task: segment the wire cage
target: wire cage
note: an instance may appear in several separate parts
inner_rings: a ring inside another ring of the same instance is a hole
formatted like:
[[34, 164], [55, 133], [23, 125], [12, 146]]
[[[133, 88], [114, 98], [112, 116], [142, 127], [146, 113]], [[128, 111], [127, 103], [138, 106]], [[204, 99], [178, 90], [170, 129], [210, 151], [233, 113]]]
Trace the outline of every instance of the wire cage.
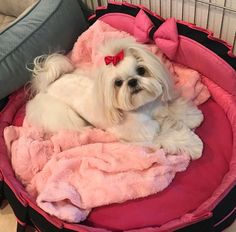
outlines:
[[[125, 0], [127, 1], [119, 0], [113, 0], [119, 2], [126, 2], [134, 4], [142, 5], [162, 16], [164, 18], [174, 17], [177, 19], [193, 23], [214, 33], [214, 36], [226, 41], [233, 46], [233, 51], [236, 55], [236, 1], [234, 0]], [[109, 1], [105, 0], [82, 0], [86, 5], [93, 10], [102, 5], [106, 5]]]

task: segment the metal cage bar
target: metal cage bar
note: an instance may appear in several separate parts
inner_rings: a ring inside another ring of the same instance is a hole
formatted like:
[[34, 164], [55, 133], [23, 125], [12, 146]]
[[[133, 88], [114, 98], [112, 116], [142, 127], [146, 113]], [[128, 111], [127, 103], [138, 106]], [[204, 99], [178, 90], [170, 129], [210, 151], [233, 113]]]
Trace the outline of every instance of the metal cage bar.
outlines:
[[[209, 4], [208, 5], [207, 17], [206, 28], [207, 30], [209, 27], [209, 21], [210, 15], [211, 5]], [[211, 2], [211, 0], [209, 0], [209, 3], [212, 3]]]
[[[166, 16], [170, 17], [174, 17], [178, 19], [185, 20], [191, 18], [193, 23], [205, 28], [209, 29], [215, 33], [216, 37], [222, 38], [233, 45], [234, 53], [236, 53], [236, 3], [233, 8], [228, 3], [230, 0], [222, 0], [222, 5], [218, 4], [219, 0], [167, 0], [169, 1], [157, 0], [154, 1], [150, 0], [112, 0], [118, 2], [126, 2], [136, 4], [142, 4], [149, 8], [153, 11], [158, 12], [162, 17]], [[108, 0], [81, 0], [91, 8], [95, 9], [97, 6], [106, 5], [108, 2]], [[230, 25], [230, 30], [225, 27], [229, 27], [226, 23], [228, 16], [234, 22]], [[212, 20], [212, 17], [217, 20], [217, 23]], [[173, 7], [173, 3], [175, 3], [177, 7]], [[199, 12], [201, 12], [201, 15], [199, 19]], [[204, 24], [200, 23], [203, 19]], [[187, 13], [186, 9], [190, 10]], [[231, 0], [232, 4], [235, 2]]]
[[162, 0], [160, 0], [159, 5], [160, 11], [160, 15], [162, 15]]
[[236, 52], [235, 53], [236, 48], [236, 32], [235, 32], [233, 45], [233, 49], [234, 55]]
[[[225, 14], [225, 8], [223, 10], [221, 23], [220, 28], [220, 39], [222, 37], [222, 33], [224, 20]], [[228, 1], [224, 0], [224, 7], [227, 7], [226, 6], [226, 2]]]
[[200, 0], [195, 0], [195, 2], [199, 2], [205, 4], [217, 7], [217, 8], [224, 9], [228, 11], [230, 11], [236, 13], [236, 9], [230, 8], [232, 7], [221, 6], [217, 4], [211, 2], [207, 2]]
[[197, 1], [195, 1], [194, 4], [194, 25], [196, 22], [196, 17], [197, 5]]
[[182, 5], [181, 12], [181, 17], [183, 21], [184, 19], [184, 9], [185, 3], [184, 5], [184, 0], [182, 0], [182, 2], [181, 7]]
[[172, 0], [170, 0], [169, 5], [170, 3], [170, 7], [169, 11], [170, 9], [169, 16], [172, 17], [172, 2], [173, 4]]

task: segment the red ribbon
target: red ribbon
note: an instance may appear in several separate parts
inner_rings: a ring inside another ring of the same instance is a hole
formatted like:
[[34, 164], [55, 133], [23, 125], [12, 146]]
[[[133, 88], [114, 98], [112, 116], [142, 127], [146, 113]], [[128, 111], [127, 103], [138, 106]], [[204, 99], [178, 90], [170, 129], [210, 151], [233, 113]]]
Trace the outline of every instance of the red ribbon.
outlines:
[[114, 56], [106, 56], [104, 60], [105, 60], [106, 65], [109, 65], [111, 62], [115, 67], [122, 59], [123, 61], [124, 55], [124, 50], [121, 50], [119, 53]]

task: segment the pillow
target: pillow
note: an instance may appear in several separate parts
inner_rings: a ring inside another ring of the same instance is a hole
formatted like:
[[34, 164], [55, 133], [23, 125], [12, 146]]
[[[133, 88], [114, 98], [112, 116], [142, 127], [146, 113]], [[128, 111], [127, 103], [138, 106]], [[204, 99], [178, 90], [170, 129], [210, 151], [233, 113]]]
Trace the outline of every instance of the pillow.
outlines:
[[37, 56], [54, 52], [68, 52], [72, 47], [79, 35], [88, 27], [87, 22], [84, 17], [83, 13], [77, 0], [39, 0], [25, 15], [5, 30], [0, 33], [0, 100], [25, 84], [30, 78], [30, 73], [26, 67], [32, 64], [34, 58]]
[[37, 1], [38, 0], [0, 0], [0, 13], [6, 15], [17, 17], [27, 8]]

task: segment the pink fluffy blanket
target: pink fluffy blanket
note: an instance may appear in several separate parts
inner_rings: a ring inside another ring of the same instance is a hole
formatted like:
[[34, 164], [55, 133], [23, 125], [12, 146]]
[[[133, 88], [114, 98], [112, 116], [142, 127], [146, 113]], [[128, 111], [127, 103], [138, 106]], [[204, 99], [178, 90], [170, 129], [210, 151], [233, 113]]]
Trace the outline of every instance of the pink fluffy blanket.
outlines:
[[101, 130], [90, 128], [85, 128], [80, 132], [73, 132], [63, 131], [59, 133], [50, 135], [45, 133], [37, 128], [29, 127], [18, 127], [10, 126], [5, 129], [4, 134], [7, 147], [11, 158], [12, 166], [17, 176], [25, 186], [27, 191], [35, 198], [38, 205], [45, 211], [61, 219], [71, 222], [79, 222], [85, 219], [92, 208], [103, 205], [114, 203], [123, 202], [127, 200], [143, 197], [159, 192], [168, 186], [177, 172], [185, 170], [189, 163], [189, 156], [184, 154], [178, 156], [165, 154], [162, 150], [154, 150], [129, 144], [120, 143], [111, 135]]
[[[86, 128], [79, 132], [73, 132], [63, 131], [57, 134], [47, 134], [40, 130], [26, 125], [27, 121], [22, 127], [9, 126], [5, 129], [4, 135], [14, 171], [29, 193], [35, 198], [38, 205], [45, 211], [61, 219], [71, 222], [79, 222], [85, 219], [92, 208], [108, 204], [122, 202], [160, 192], [169, 185], [177, 172], [185, 170], [189, 163], [189, 156], [182, 154], [177, 156], [165, 154], [162, 150], [154, 150], [147, 148], [119, 142], [111, 135], [101, 130], [90, 128]], [[91, 64], [97, 65], [101, 58], [97, 49], [97, 45], [106, 39], [130, 36], [126, 33], [118, 31], [106, 24], [98, 21], [79, 38], [72, 51], [71, 58], [74, 64], [80, 68], [91, 68]], [[199, 73], [181, 66], [172, 64], [154, 45], [150, 45], [150, 49], [160, 57], [173, 75], [177, 89], [181, 92], [183, 96], [199, 104], [207, 100], [210, 96], [208, 91], [201, 81], [201, 77]]]

